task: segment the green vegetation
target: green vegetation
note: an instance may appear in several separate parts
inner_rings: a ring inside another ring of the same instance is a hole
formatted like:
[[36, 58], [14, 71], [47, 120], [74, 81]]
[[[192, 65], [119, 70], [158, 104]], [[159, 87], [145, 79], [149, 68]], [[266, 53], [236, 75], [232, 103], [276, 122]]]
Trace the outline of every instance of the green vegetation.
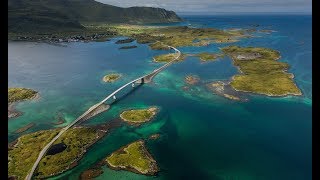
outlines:
[[37, 91], [31, 90], [33, 89], [21, 88], [8, 88], [8, 102], [11, 103], [13, 102], [26, 100], [34, 98], [37, 94]]
[[[38, 178], [42, 178], [61, 173], [63, 171], [73, 167], [79, 158], [80, 158], [87, 148], [99, 138], [99, 131], [93, 128], [87, 128], [82, 127], [78, 128], [74, 128], [70, 129], [63, 134], [54, 144], [58, 144], [63, 142], [68, 147], [63, 151], [57, 154], [51, 155], [46, 155], [40, 162], [36, 173]], [[41, 131], [21, 136], [18, 141], [15, 148], [8, 151], [9, 159], [8, 170], [9, 176], [16, 176], [20, 178], [18, 179], [23, 179], [31, 168], [37, 157], [39, 153], [42, 149], [59, 131], [59, 129], [52, 130]]]
[[156, 50], [169, 50], [170, 48], [166, 45], [159, 41], [156, 42], [149, 45], [151, 49]]
[[103, 77], [103, 81], [106, 82], [114, 82], [120, 78], [121, 76], [121, 74], [117, 74], [113, 73], [113, 74], [106, 75]]
[[58, 1], [46, 0], [37, 1], [31, 0], [8, 0], [8, 32], [32, 32], [30, 33], [42, 32], [84, 30], [83, 24], [100, 24], [123, 23], [139, 24], [146, 23], [156, 23], [177, 22], [182, 20], [172, 11], [166, 11], [166, 9], [146, 7], [139, 7], [123, 8], [105, 4], [92, 0], [62, 0]]
[[201, 61], [206, 61], [217, 60], [215, 59], [219, 56], [215, 55], [217, 54], [204, 52], [202, 53], [200, 53], [195, 56], [198, 56], [199, 57]]
[[[150, 45], [152, 49], [161, 49], [162, 45], [156, 42], [161, 41], [163, 44], [175, 47], [188, 46], [204, 46], [209, 44], [213, 42], [215, 43], [234, 42], [239, 40], [237, 39], [244, 37], [248, 37], [242, 30], [225, 31], [212, 28], [193, 28], [185, 26], [167, 27], [145, 27], [141, 26], [139, 31], [127, 31], [124, 35], [136, 38], [138, 43], [154, 43]], [[123, 31], [118, 31], [118, 26], [113, 26], [112, 30], [122, 35]]]
[[250, 92], [267, 95], [274, 96], [297, 95], [301, 95], [301, 91], [295, 84], [293, 80], [293, 75], [286, 72], [289, 66], [287, 63], [280, 62], [276, 61], [280, 58], [280, 53], [274, 50], [266, 48], [257, 48], [251, 47], [243, 48], [236, 46], [232, 46], [228, 47], [222, 48], [222, 51], [228, 55], [233, 59], [234, 65], [238, 66], [241, 72], [241, 75], [237, 75], [233, 77], [230, 84], [234, 89], [239, 91]]
[[136, 109], [132, 110], [124, 111], [120, 114], [121, 119], [129, 123], [137, 124], [146, 122], [151, 120], [156, 114], [158, 110], [158, 108], [154, 107], [150, 107], [152, 108], [144, 109]]
[[166, 54], [155, 56], [154, 59], [155, 62], [169, 62], [175, 59], [177, 55], [178, 54], [172, 53], [168, 53], [170, 54]]
[[17, 176], [18, 179], [24, 179], [27, 174], [36, 160], [40, 151], [43, 149], [46, 144], [50, 142], [51, 139], [58, 134], [59, 130], [55, 129], [53, 130], [39, 131], [37, 132], [21, 136], [18, 140], [18, 141], [14, 148], [8, 150], [8, 156], [9, 160], [8, 165], [8, 176]]
[[64, 133], [54, 144], [58, 144], [62, 142], [67, 145], [67, 149], [62, 152], [54, 155], [47, 155], [40, 161], [38, 169], [38, 176], [39, 178], [48, 176], [59, 173], [64, 170], [69, 169], [73, 162], [77, 161], [80, 156], [84, 153], [86, 148], [96, 141], [98, 137], [98, 130], [91, 128], [73, 128]]
[[123, 169], [137, 173], [143, 174], [146, 175], [153, 175], [157, 173], [159, 169], [158, 168], [156, 162], [152, 157], [147, 150], [145, 146], [144, 141], [140, 140], [130, 144], [125, 147], [121, 148], [113, 153], [108, 157], [107, 156], [106, 161], [107, 163], [110, 168], [118, 170], [119, 169]]

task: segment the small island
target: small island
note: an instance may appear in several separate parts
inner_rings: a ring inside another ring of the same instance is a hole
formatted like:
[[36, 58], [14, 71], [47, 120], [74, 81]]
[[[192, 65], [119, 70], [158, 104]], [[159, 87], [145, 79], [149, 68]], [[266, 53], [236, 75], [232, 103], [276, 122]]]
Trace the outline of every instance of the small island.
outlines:
[[131, 46], [123, 46], [118, 49], [130, 49], [137, 48], [137, 46], [135, 45]]
[[159, 170], [159, 169], [156, 162], [146, 148], [143, 140], [138, 140], [124, 147], [123, 147], [116, 151], [106, 158], [106, 162], [108, 166], [112, 169], [119, 170], [125, 170], [140, 174], [147, 175], [155, 175]]
[[168, 53], [170, 54], [165, 54], [156, 56], [153, 58], [155, 62], [169, 62], [173, 60], [177, 57], [177, 54], [173, 53]]
[[143, 109], [136, 109], [124, 111], [120, 114], [120, 118], [126, 122], [133, 125], [139, 125], [139, 124], [147, 122], [151, 120], [156, 114], [158, 110], [158, 108], [156, 107], [149, 107], [151, 108]]
[[116, 41], [116, 44], [121, 44], [130, 43], [134, 41], [136, 39], [128, 38], [126, 39], [124, 39]]
[[106, 82], [111, 83], [117, 81], [122, 75], [121, 74], [113, 73], [111, 74], [106, 75], [103, 77], [103, 81]]
[[8, 118], [12, 118], [20, 116], [23, 113], [18, 111], [14, 108], [16, 102], [17, 103], [23, 101], [35, 99], [39, 96], [37, 91], [27, 88], [21, 88], [16, 87], [12, 88], [8, 88]]
[[232, 58], [234, 65], [238, 67], [241, 73], [240, 75], [236, 75], [232, 77], [230, 84], [232, 88], [238, 91], [247, 92], [272, 96], [300, 95], [302, 95], [300, 90], [294, 82], [293, 78], [294, 78], [293, 74], [287, 72], [289, 65], [286, 63], [277, 61], [280, 57], [280, 52], [268, 48], [252, 47], [248, 47], [230, 46], [222, 48], [222, 50], [224, 53]]
[[189, 75], [185, 77], [185, 82], [190, 85], [193, 85], [199, 82], [200, 80], [201, 79], [197, 76], [193, 75]]
[[209, 83], [207, 86], [207, 87], [218, 95], [226, 98], [231, 100], [238, 101], [246, 101], [249, 100], [241, 96], [241, 92], [236, 91], [231, 87], [229, 83], [227, 83], [220, 81], [214, 81], [216, 82]]
[[158, 133], [156, 134], [154, 134], [150, 135], [148, 139], [153, 140], [159, 139], [160, 138], [160, 134]]
[[8, 88], [8, 102], [10, 103], [22, 101], [33, 99], [35, 98], [38, 93], [37, 91], [31, 89], [25, 88]]

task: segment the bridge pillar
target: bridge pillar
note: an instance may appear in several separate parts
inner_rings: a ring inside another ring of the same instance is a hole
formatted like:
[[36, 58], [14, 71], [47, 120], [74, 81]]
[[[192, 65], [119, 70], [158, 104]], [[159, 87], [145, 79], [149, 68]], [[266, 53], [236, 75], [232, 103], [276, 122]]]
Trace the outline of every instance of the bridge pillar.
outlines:
[[114, 94], [113, 99], [116, 100], [116, 96]]
[[132, 87], [136, 86], [134, 85], [136, 84], [132, 83]]

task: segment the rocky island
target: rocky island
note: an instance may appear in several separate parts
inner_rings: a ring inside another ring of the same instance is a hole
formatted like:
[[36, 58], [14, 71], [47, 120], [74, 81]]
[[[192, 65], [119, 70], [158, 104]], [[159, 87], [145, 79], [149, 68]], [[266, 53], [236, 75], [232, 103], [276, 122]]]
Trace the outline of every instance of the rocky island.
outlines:
[[8, 88], [8, 118], [18, 117], [18, 116], [22, 114], [22, 113], [14, 109], [15, 102], [16, 103], [23, 101], [30, 100], [34, 99], [38, 97], [38, 92], [34, 90], [26, 88]]
[[136, 109], [123, 111], [120, 115], [120, 118], [126, 122], [133, 125], [139, 125], [139, 124], [147, 122], [151, 120], [156, 114], [158, 110], [158, 108], [156, 107], [149, 107], [151, 108], [143, 109]]
[[106, 162], [108, 166], [112, 169], [119, 170], [125, 170], [140, 174], [147, 175], [155, 175], [159, 170], [159, 169], [156, 162], [146, 148], [143, 140], [138, 140], [124, 147], [123, 147], [116, 151], [106, 158]]
[[185, 82], [190, 85], [193, 85], [199, 82], [200, 80], [201, 79], [197, 76], [193, 75], [189, 75], [185, 77]]
[[222, 48], [222, 50], [224, 53], [232, 58], [234, 65], [238, 67], [241, 74], [233, 76], [230, 83], [231, 87], [238, 91], [248, 92], [265, 95], [272, 96], [300, 95], [302, 95], [301, 91], [296, 85], [293, 79], [294, 75], [286, 71], [290, 66], [286, 63], [277, 61], [280, 57], [280, 52], [268, 48], [252, 47], [248, 47], [230, 46]]
[[123, 46], [118, 49], [133, 49], [138, 47], [135, 45], [131, 46]]
[[104, 76], [103, 79], [104, 83], [105, 82], [111, 83], [116, 81], [123, 75], [114, 73], [113, 74], [109, 74]]

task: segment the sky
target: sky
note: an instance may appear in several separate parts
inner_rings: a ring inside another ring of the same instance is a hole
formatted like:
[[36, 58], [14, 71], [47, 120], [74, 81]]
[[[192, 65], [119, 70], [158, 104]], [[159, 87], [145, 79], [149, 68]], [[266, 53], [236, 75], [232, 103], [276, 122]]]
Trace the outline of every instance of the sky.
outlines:
[[117, 6], [122, 7], [142, 6], [155, 7], [159, 7], [164, 8], [167, 10], [172, 10], [179, 14], [206, 14], [229, 13], [253, 13], [270, 12], [274, 13], [278, 12], [293, 13], [312, 13], [312, 0], [95, 0], [103, 3]]

